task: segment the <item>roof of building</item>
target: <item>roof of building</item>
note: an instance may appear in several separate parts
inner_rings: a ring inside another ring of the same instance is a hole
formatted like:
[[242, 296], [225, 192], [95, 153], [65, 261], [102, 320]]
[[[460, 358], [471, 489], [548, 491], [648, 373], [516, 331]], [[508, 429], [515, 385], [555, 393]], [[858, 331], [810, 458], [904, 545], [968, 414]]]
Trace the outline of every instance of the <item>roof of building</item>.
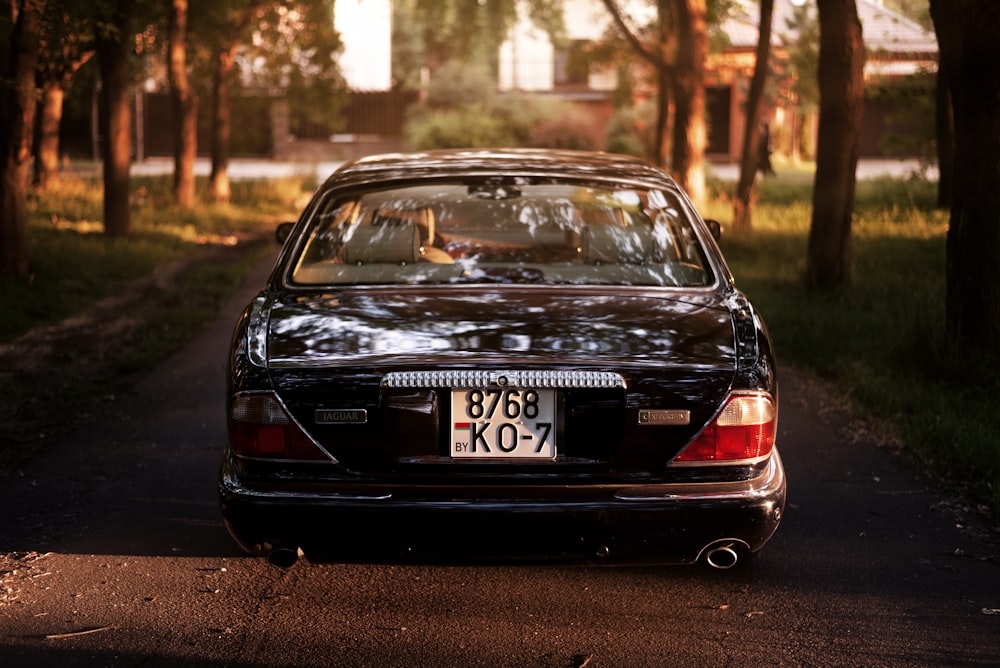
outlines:
[[[916, 22], [883, 6], [879, 0], [856, 0], [857, 11], [862, 25], [863, 37], [869, 52], [888, 52], [898, 54], [937, 54], [936, 36]], [[757, 44], [760, 6], [758, 2], [743, 2], [744, 10], [741, 15], [728, 18], [721, 26], [721, 30], [728, 35], [732, 48], [754, 48]], [[797, 31], [787, 24], [792, 18], [797, 3], [790, 0], [775, 0], [772, 21], [772, 44], [779, 45], [788, 40], [794, 40]]]

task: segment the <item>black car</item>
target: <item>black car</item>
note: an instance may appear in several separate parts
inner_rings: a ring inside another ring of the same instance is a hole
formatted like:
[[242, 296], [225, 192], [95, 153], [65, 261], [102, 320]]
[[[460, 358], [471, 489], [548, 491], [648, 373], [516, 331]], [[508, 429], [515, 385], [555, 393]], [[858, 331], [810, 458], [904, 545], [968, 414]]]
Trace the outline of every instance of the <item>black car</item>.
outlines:
[[776, 447], [777, 385], [771, 341], [758, 313], [736, 286], [715, 241], [719, 226], [705, 222], [670, 176], [636, 159], [599, 153], [537, 150], [458, 151], [377, 155], [342, 166], [322, 185], [288, 235], [267, 285], [249, 304], [236, 326], [229, 363], [228, 404], [229, 440], [218, 477], [222, 511], [229, 531], [242, 547], [287, 567], [302, 553], [311, 560], [583, 559], [611, 563], [707, 563], [723, 569], [763, 547], [779, 525], [785, 499], [785, 475]]

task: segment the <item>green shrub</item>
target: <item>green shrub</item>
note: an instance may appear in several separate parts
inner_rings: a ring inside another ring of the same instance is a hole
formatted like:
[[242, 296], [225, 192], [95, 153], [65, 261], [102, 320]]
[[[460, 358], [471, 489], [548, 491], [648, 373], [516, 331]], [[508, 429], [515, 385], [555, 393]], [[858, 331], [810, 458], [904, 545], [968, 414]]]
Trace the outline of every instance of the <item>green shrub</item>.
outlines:
[[476, 105], [470, 108], [451, 110], [435, 110], [425, 111], [412, 115], [406, 126], [406, 140], [409, 147], [416, 150], [422, 150], [444, 148], [475, 148], [511, 146], [515, 143], [514, 136], [501, 119], [491, 114], [488, 109]]

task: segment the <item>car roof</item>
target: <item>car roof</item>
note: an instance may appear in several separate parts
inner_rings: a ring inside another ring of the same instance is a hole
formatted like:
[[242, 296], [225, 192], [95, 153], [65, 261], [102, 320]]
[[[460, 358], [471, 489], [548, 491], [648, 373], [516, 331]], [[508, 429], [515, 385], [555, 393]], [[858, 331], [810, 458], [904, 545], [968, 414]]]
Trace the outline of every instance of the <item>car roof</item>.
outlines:
[[456, 149], [393, 153], [367, 156], [345, 164], [331, 175], [324, 184], [324, 188], [348, 186], [376, 182], [457, 176], [520, 175], [524, 176], [588, 178], [647, 184], [677, 189], [677, 185], [669, 175], [636, 157], [602, 152], [555, 149]]

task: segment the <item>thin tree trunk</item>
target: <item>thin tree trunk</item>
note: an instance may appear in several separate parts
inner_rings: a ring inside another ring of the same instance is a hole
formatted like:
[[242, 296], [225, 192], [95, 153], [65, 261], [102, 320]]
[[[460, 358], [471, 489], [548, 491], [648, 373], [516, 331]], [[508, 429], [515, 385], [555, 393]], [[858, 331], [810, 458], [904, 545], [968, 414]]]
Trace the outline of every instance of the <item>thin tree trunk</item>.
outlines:
[[850, 281], [851, 230], [864, 90], [863, 74], [865, 51], [855, 0], [818, 0], [820, 27], [819, 78], [820, 96], [820, 115], [812, 215], [807, 254], [807, 280], [811, 287], [833, 291]]
[[117, 28], [111, 33], [96, 36], [96, 50], [99, 64], [106, 115], [103, 125], [104, 143], [104, 233], [111, 237], [127, 235], [130, 230], [129, 185], [132, 146], [131, 133], [132, 116], [130, 103], [129, 74], [131, 0], [117, 0], [110, 21]]
[[14, 19], [6, 61], [10, 71], [3, 73], [10, 85], [0, 100], [0, 145], [2, 152], [0, 167], [0, 265], [0, 275], [9, 278], [26, 279], [29, 275], [26, 206], [34, 119], [36, 107], [35, 92], [35, 73], [37, 66], [41, 19], [45, 6], [45, 0], [24, 0], [15, 7], [9, 1], [2, 4], [4, 20]]
[[748, 96], [745, 131], [743, 139], [740, 174], [734, 205], [733, 229], [738, 232], [752, 232], [752, 205], [755, 199], [754, 186], [760, 161], [757, 129], [761, 121], [765, 83], [769, 70], [770, 39], [773, 9], [773, 0], [761, 0], [758, 43], [756, 50], [755, 67]]
[[954, 177], [955, 132], [951, 97], [948, 80], [944, 70], [944, 63], [940, 61], [936, 78], [936, 98], [935, 123], [939, 177], [937, 206], [943, 209], [950, 208], [952, 202]]
[[210, 188], [213, 198], [220, 202], [229, 202], [231, 198], [231, 190], [228, 172], [230, 138], [231, 134], [231, 80], [234, 61], [235, 46], [218, 51], [216, 57], [214, 86]]
[[186, 39], [188, 8], [188, 0], [173, 0], [170, 15], [169, 27], [168, 68], [174, 115], [174, 193], [177, 203], [181, 208], [190, 209], [195, 205], [195, 176], [194, 172], [197, 149], [197, 100], [188, 81], [186, 61]]
[[34, 164], [34, 184], [43, 189], [53, 180], [58, 179], [59, 167], [59, 134], [65, 94], [61, 81], [47, 81], [42, 90], [42, 98], [39, 106], [40, 110], [38, 142]]
[[1000, 5], [993, 0], [970, 0], [960, 3], [949, 0], [932, 0], [930, 6], [941, 54], [941, 61], [952, 99], [955, 139], [954, 171], [950, 221], [946, 244], [946, 331], [949, 345], [978, 359], [1000, 360], [1000, 226], [996, 223], [1000, 204], [1000, 118], [997, 112], [997, 102], [1000, 98], [1000, 70], [985, 63], [1000, 63]]
[[658, 82], [657, 91], [656, 123], [654, 135], [654, 146], [650, 147], [651, 158], [658, 167], [666, 167], [667, 160], [670, 90], [670, 74], [668, 69], [665, 65], [657, 68], [657, 78]]
[[672, 149], [672, 169], [681, 185], [688, 193], [696, 206], [702, 206], [706, 199], [704, 155], [707, 143], [706, 100], [704, 81], [705, 60], [708, 52], [707, 9], [706, 0], [677, 0], [677, 22], [678, 44], [674, 93], [675, 104]]

